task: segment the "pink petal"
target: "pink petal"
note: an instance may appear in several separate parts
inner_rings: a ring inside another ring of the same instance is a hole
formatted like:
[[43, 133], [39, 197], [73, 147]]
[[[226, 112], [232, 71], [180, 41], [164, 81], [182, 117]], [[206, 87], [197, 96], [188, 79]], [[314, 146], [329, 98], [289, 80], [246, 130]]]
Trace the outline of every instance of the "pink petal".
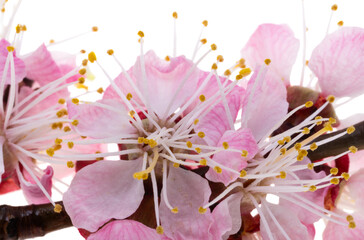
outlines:
[[322, 91], [326, 96], [331, 94], [337, 97], [345, 97], [343, 96], [353, 97], [362, 94], [364, 87], [364, 70], [362, 66], [364, 65], [364, 29], [353, 27], [344, 27], [339, 30], [329, 35], [313, 50], [309, 65], [310, 68], [318, 78], [319, 83]]
[[192, 172], [180, 168], [170, 167], [167, 182], [167, 194], [170, 204], [174, 207], [178, 207], [179, 211], [177, 214], [171, 212], [171, 210], [166, 206], [164, 198], [162, 197], [160, 208], [160, 214], [161, 224], [164, 229], [165, 235], [175, 240], [192, 239], [208, 239], [209, 234], [208, 229], [213, 220], [209, 208], [203, 215], [198, 212], [199, 208], [207, 203], [211, 194], [211, 191], [207, 180]]
[[276, 80], [284, 81], [285, 85], [289, 85], [291, 70], [297, 56], [299, 47], [299, 40], [295, 38], [292, 30], [287, 25], [261, 24], [250, 38], [248, 42], [242, 50], [241, 53], [242, 57], [247, 60], [247, 63], [254, 68], [259, 65], [263, 64], [265, 59], [271, 59], [270, 69], [271, 68], [269, 75]]
[[[257, 141], [269, 132], [274, 125], [286, 115], [288, 110], [288, 103], [286, 100], [287, 92], [283, 82], [268, 76], [257, 84], [254, 94], [253, 91], [253, 86], [255, 81], [258, 81], [257, 76], [260, 69], [257, 69], [249, 81], [246, 93], [243, 99], [243, 111], [242, 113], [243, 119], [247, 118], [247, 125], [242, 127], [247, 127], [251, 129], [254, 136]], [[247, 110], [250, 94], [253, 94], [252, 99]]]
[[[252, 134], [250, 129], [241, 129], [237, 131], [230, 130], [225, 132], [217, 145], [217, 146], [221, 147], [224, 141], [229, 144], [229, 148], [239, 150], [240, 152], [236, 152], [224, 151], [218, 153], [213, 156], [213, 160], [225, 166], [233, 169], [240, 172], [244, 168], [247, 166], [247, 161], [255, 156], [258, 150], [258, 147]], [[210, 168], [206, 175], [207, 179], [214, 182], [223, 182], [226, 186], [237, 179], [239, 175], [232, 173], [227, 170], [222, 170], [222, 173], [218, 173], [211, 168]], [[243, 150], [247, 150], [249, 154], [246, 158], [241, 156], [241, 152]]]
[[[227, 130], [230, 130], [230, 127], [225, 109], [223, 104], [219, 103], [202, 119], [200, 121], [196, 128], [199, 131], [203, 131], [206, 135], [204, 139], [208, 145], [212, 146], [216, 146], [223, 135]], [[230, 110], [233, 121], [235, 122], [238, 112], [241, 106], [242, 96], [244, 94], [244, 90], [238, 86], [233, 89], [231, 93], [227, 95], [226, 99]], [[215, 83], [210, 86], [214, 86]], [[215, 90], [218, 91], [218, 89]]]
[[75, 128], [77, 132], [81, 135], [86, 136], [93, 138], [103, 138], [119, 136], [122, 137], [136, 132], [136, 130], [130, 123], [128, 117], [128, 113], [123, 104], [118, 101], [110, 99], [105, 99], [97, 101], [97, 102], [110, 107], [114, 109], [114, 110], [107, 109], [93, 104], [82, 104], [76, 105], [70, 102], [67, 103], [68, 109], [69, 118], [73, 119], [77, 119], [80, 123]]
[[73, 225], [78, 228], [82, 228], [94, 232], [106, 222], [113, 218], [119, 219], [123, 219], [131, 215], [139, 206], [144, 194], [144, 190], [143, 181], [137, 180], [133, 178], [133, 174], [142, 169], [142, 158], [128, 161], [100, 161], [84, 168], [78, 172], [72, 182], [70, 187], [63, 197], [64, 204], [67, 212], [71, 218]]
[[[269, 204], [271, 203], [265, 203], [269, 208], [274, 216], [287, 234], [291, 239], [300, 240], [306, 240], [310, 238], [306, 226], [301, 223], [295, 214], [288, 209], [279, 205]], [[272, 233], [275, 240], [282, 240], [286, 239], [280, 230], [277, 226], [273, 221], [265, 207], [263, 206], [262, 211], [268, 223], [270, 230]], [[269, 239], [268, 230], [262, 222], [262, 217], [260, 223], [260, 228], [263, 239]]]
[[359, 169], [364, 168], [364, 150], [362, 150], [355, 153], [356, 154], [351, 153], [349, 154], [350, 162], [350, 174], [352, 174], [359, 170]]
[[[29, 174], [25, 169], [23, 169], [24, 179], [29, 181], [29, 186], [22, 181], [20, 181], [21, 188], [27, 201], [32, 204], [38, 204], [49, 203], [49, 199], [45, 196], [43, 192], [38, 186]], [[51, 195], [52, 185], [53, 169], [50, 165], [43, 171], [44, 175], [41, 177], [40, 182], [50, 195]]]
[[[64, 75], [65, 75], [71, 71], [77, 66], [76, 63], [76, 55], [63, 52], [51, 52], [51, 55], [54, 60], [58, 66], [63, 76]], [[66, 82], [73, 82], [77, 80], [81, 75], [79, 74], [77, 74], [73, 76], [66, 80]]]
[[[323, 233], [323, 240], [336, 240], [334, 239], [351, 240], [364, 239], [364, 222], [363, 213], [360, 212], [352, 214], [354, 218], [355, 223], [357, 228], [351, 229], [347, 226], [339, 225], [329, 221]], [[341, 212], [337, 211], [339, 213], [343, 213]]]
[[161, 235], [157, 234], [155, 229], [150, 228], [136, 221], [130, 220], [117, 220], [109, 223], [95, 233], [92, 234], [86, 239], [91, 240], [101, 240], [99, 239], [106, 240], [142, 240], [151, 239], [156, 240], [161, 239]]
[[210, 231], [212, 235], [217, 239], [227, 239], [231, 235], [236, 233], [240, 229], [241, 225], [240, 202], [241, 204], [242, 195], [240, 192], [235, 194], [231, 195], [216, 206], [212, 213], [212, 217], [215, 219], [213, 223], [210, 227]]
[[[15, 73], [15, 82], [18, 83], [22, 81], [25, 77], [26, 76], [25, 65], [23, 61], [21, 59], [16, 56], [16, 52], [14, 50], [13, 54]], [[2, 79], [2, 77], [9, 51], [5, 48], [11, 44], [4, 39], [1, 39], [0, 42], [0, 76]], [[11, 81], [11, 63], [9, 63], [8, 67], [8, 71], [6, 77], [5, 83], [10, 85]]]
[[18, 185], [12, 178], [8, 178], [8, 179], [1, 181], [0, 186], [0, 195], [3, 194], [9, 193], [10, 192], [15, 191], [20, 189]]
[[339, 128], [341, 129], [349, 127], [354, 125], [364, 120], [364, 113], [358, 113], [342, 120], [340, 118], [340, 123]]
[[357, 209], [361, 209], [364, 213], [364, 184], [363, 186], [364, 180], [364, 168], [361, 168], [350, 177], [346, 184], [346, 186], [349, 190], [350, 194], [350, 197], [354, 199], [355, 201], [355, 205]]
[[310, 237], [309, 238], [310, 240], [314, 240], [316, 234], [316, 230], [315, 229], [314, 224], [307, 224], [309, 225], [303, 224], [306, 226], [308, 233]]

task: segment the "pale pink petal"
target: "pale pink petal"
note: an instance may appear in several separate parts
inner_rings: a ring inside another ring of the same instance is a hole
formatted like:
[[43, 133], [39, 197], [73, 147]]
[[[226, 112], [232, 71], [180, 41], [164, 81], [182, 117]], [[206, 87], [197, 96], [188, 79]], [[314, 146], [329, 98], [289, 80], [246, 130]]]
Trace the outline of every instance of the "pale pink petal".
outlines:
[[[310, 238], [306, 226], [301, 223], [296, 215], [288, 209], [279, 205], [269, 204], [271, 203], [267, 203], [263, 205], [267, 205], [275, 218], [276, 218], [279, 224], [284, 230], [290, 239], [301, 240], [306, 240]], [[275, 240], [284, 240], [286, 239], [283, 234], [274, 222], [270, 215], [265, 206], [261, 209], [267, 221], [271, 232]], [[260, 223], [260, 228], [263, 239], [269, 239], [268, 231], [266, 227], [262, 222], [262, 217]]]
[[142, 158], [128, 161], [100, 161], [84, 168], [78, 172], [73, 180], [69, 189], [63, 196], [63, 200], [66, 210], [70, 217], [74, 226], [78, 228], [82, 228], [94, 232], [106, 222], [113, 218], [119, 219], [123, 219], [131, 215], [139, 206], [144, 194], [144, 190], [143, 181], [132, 178], [135, 172], [141, 171], [142, 167]]
[[[338, 239], [343, 240], [355, 240], [364, 239], [364, 219], [363, 214], [362, 212], [358, 212], [351, 215], [355, 218], [354, 219], [356, 226], [356, 228], [352, 229], [347, 226], [340, 225], [329, 221], [323, 233], [323, 240], [334, 240]], [[343, 213], [338, 211], [337, 211], [339, 213]]]
[[364, 120], [364, 113], [357, 113], [347, 118], [342, 120], [340, 118], [340, 122], [339, 129], [341, 129], [346, 128], [354, 125]]
[[[22, 60], [16, 56], [16, 52], [14, 50], [13, 54], [15, 73], [15, 82], [18, 83], [22, 81], [25, 78], [26, 74], [25, 64], [24, 64], [23, 60]], [[6, 47], [10, 45], [11, 44], [4, 39], [1, 39], [0, 42], [0, 77], [2, 78], [7, 58], [9, 53]], [[10, 84], [11, 82], [11, 64], [9, 63], [8, 67], [7, 76], [6, 74], [5, 84]]]
[[[65, 75], [71, 71], [76, 68], [76, 55], [63, 52], [51, 52], [51, 55], [54, 60], [58, 66], [63, 76], [64, 75]], [[77, 74], [73, 76], [66, 80], [66, 82], [73, 82], [77, 80], [81, 75], [79, 74]]]
[[240, 229], [241, 225], [240, 202], [241, 204], [242, 195], [241, 193], [237, 193], [230, 196], [217, 205], [215, 209], [213, 210], [212, 215], [214, 221], [210, 228], [210, 232], [215, 239], [227, 239], [231, 235], [236, 233]]
[[[196, 127], [197, 131], [201, 131], [205, 133], [204, 139], [207, 144], [211, 146], [216, 146], [223, 135], [226, 131], [231, 129], [228, 120], [226, 111], [223, 104], [219, 103], [214, 107], [212, 109], [206, 116], [201, 119]], [[240, 110], [242, 98], [244, 91], [241, 87], [235, 87], [230, 94], [228, 94], [226, 98], [231, 114], [233, 121], [235, 122], [239, 110]]]
[[355, 153], [356, 154], [351, 153], [349, 154], [350, 164], [350, 174], [352, 174], [359, 170], [359, 169], [364, 168], [364, 150], [362, 150]]
[[289, 85], [291, 70], [297, 56], [299, 47], [299, 40], [295, 38], [292, 30], [287, 25], [261, 24], [250, 38], [248, 42], [242, 50], [240, 55], [247, 60], [247, 64], [255, 68], [259, 65], [263, 64], [265, 59], [271, 59], [271, 63], [270, 66], [271, 70], [268, 74], [276, 80], [284, 81], [285, 85]]
[[345, 97], [343, 96], [353, 97], [362, 94], [364, 87], [364, 71], [363, 67], [364, 61], [364, 29], [355, 27], [344, 27], [326, 37], [313, 51], [309, 63], [310, 70], [311, 69], [317, 77], [322, 91], [326, 96], [331, 94], [338, 97]]
[[180, 211], [176, 214], [171, 212], [171, 210], [166, 206], [163, 196], [160, 205], [160, 214], [161, 224], [164, 229], [165, 235], [175, 240], [192, 239], [208, 239], [209, 234], [208, 229], [213, 220], [209, 208], [203, 215], [198, 212], [199, 208], [207, 203], [211, 194], [211, 191], [207, 180], [192, 172], [178, 168], [170, 167], [167, 182], [167, 194], [169, 202], [173, 207], [177, 207]]
[[[20, 181], [21, 188], [28, 203], [34, 204], [38, 204], [49, 203], [49, 199], [45, 196], [43, 192], [35, 182], [33, 179], [25, 169], [23, 169], [24, 179], [30, 184], [26, 184], [22, 181]], [[50, 165], [43, 172], [45, 174], [41, 177], [40, 182], [50, 195], [51, 195], [52, 185], [53, 169]]]
[[[267, 76], [259, 81], [257, 77], [260, 68], [258, 68], [249, 81], [246, 93], [243, 99], [243, 108], [242, 117], [246, 122], [246, 126], [243, 126], [251, 129], [254, 136], [257, 141], [268, 133], [274, 125], [286, 115], [288, 110], [288, 103], [286, 99], [287, 95], [286, 87], [284, 85], [282, 81]], [[255, 81], [258, 81], [254, 93], [253, 90]], [[247, 108], [251, 93], [252, 95], [249, 106]]]
[[107, 109], [101, 106], [97, 106], [93, 103], [79, 104], [78, 105], [68, 102], [68, 110], [69, 118], [73, 119], [77, 119], [79, 123], [75, 128], [77, 132], [84, 136], [87, 136], [93, 138], [103, 138], [119, 136], [122, 137], [136, 132], [136, 129], [129, 123], [128, 113], [123, 104], [118, 101], [110, 99], [103, 99], [96, 102], [105, 105], [113, 109]]
[[[240, 152], [223, 151], [218, 153], [213, 156], [213, 160], [225, 166], [233, 169], [239, 172], [247, 166], [247, 161], [255, 156], [258, 150], [258, 147], [250, 129], [241, 129], [237, 131], [230, 130], [225, 132], [217, 145], [219, 147], [223, 146], [223, 142], [227, 142], [229, 145], [229, 149], [236, 149], [240, 151]], [[210, 168], [206, 175], [207, 179], [214, 182], [223, 182], [226, 186], [237, 179], [239, 175], [228, 171], [223, 169], [220, 174]], [[248, 157], [242, 157], [242, 150], [248, 151]]]
[[91, 240], [142, 240], [151, 239], [156, 240], [161, 239], [161, 235], [158, 234], [155, 229], [152, 229], [136, 221], [130, 220], [117, 220], [109, 223], [95, 233], [92, 234], [86, 239]]
[[[355, 201], [355, 205], [357, 209], [361, 209], [364, 213], [364, 168], [361, 168], [350, 177], [345, 186], [349, 189], [350, 195], [350, 197], [354, 199]], [[363, 161], [364, 159], [360, 159]]]

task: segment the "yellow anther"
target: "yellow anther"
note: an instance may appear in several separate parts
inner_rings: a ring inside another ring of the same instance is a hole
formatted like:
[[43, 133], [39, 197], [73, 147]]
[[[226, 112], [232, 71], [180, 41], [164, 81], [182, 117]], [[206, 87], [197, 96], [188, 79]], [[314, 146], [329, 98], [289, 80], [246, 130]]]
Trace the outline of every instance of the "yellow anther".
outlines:
[[144, 35], [143, 31], [139, 31], [138, 34], [142, 39], [144, 36]]
[[51, 126], [52, 129], [57, 129], [58, 128], [58, 124], [57, 123], [53, 123]]
[[178, 17], [178, 16], [177, 12], [173, 12], [172, 17], [173, 15], [173, 18], [177, 19]]
[[242, 150], [242, 152], [241, 156], [243, 157], [247, 157], [248, 155], [248, 151], [246, 150]]
[[74, 143], [73, 142], [69, 142], [67, 143], [68, 147], [68, 148], [72, 149], [74, 147]]
[[212, 44], [211, 47], [212, 52], [213, 51], [217, 50], [217, 48], [216, 44]]
[[223, 142], [222, 144], [224, 149], [228, 149], [229, 148], [229, 144], [227, 142]]
[[73, 168], [75, 165], [72, 161], [68, 161], [67, 164], [68, 169], [69, 168]]
[[217, 70], [218, 67], [216, 63], [213, 63], [211, 69], [216, 70]]
[[217, 57], [217, 61], [222, 62], [224, 61], [224, 59], [222, 55], [218, 55]]
[[313, 192], [317, 190], [317, 187], [313, 185], [312, 184], [309, 188], [309, 191]]
[[330, 117], [328, 122], [331, 124], [335, 124], [337, 122], [335, 118]]
[[141, 180], [142, 178], [143, 173], [137, 172], [133, 174], [133, 178], [138, 179], [136, 180]]
[[287, 150], [285, 149], [287, 148], [284, 148], [280, 149], [280, 151], [281, 155], [285, 155]]
[[161, 226], [157, 226], [156, 228], [156, 232], [161, 235], [163, 235], [164, 231], [163, 227]]
[[284, 141], [288, 143], [289, 142], [291, 141], [291, 137], [289, 136], [287, 136], [283, 138]]
[[52, 148], [48, 148], [46, 151], [47, 155], [51, 156], [51, 158], [54, 154], [54, 149]]
[[86, 68], [83, 68], [79, 70], [79, 74], [84, 75], [86, 72]]
[[138, 143], [142, 144], [144, 141], [144, 137], [138, 137]]
[[173, 163], [173, 167], [178, 168], [180, 167], [180, 164], [178, 163]]
[[286, 177], [286, 172], [285, 171], [281, 171], [279, 177], [283, 179], [287, 178]]
[[174, 213], [178, 213], [178, 208], [176, 207], [170, 210], [172, 211], [170, 212]]
[[205, 94], [204, 96], [203, 94], [199, 96], [199, 100], [202, 102], [204, 102], [206, 99]]
[[244, 68], [240, 70], [239, 73], [241, 75], [244, 77], [249, 76], [251, 73], [252, 72], [250, 68]]
[[65, 99], [61, 98], [58, 100], [59, 105], [60, 104], [63, 104], [67, 101]]
[[336, 11], [338, 8], [337, 4], [335, 4], [331, 6], [331, 10], [334, 11]]
[[308, 66], [309, 62], [309, 60], [306, 60], [305, 65]]
[[20, 24], [19, 23], [16, 27], [16, 33], [20, 34], [18, 33], [20, 33], [22, 28]]
[[114, 54], [114, 50], [113, 49], [109, 49], [108, 51], [107, 49], [107, 54], [111, 56], [112, 55]]
[[197, 125], [199, 121], [199, 119], [195, 119], [194, 121], [194, 125]]
[[222, 171], [221, 167], [217, 166], [214, 167], [215, 172], [218, 172], [216, 173], [221, 174], [222, 172]]
[[59, 204], [55, 204], [54, 208], [54, 212], [59, 213], [62, 211], [62, 206]]
[[309, 101], [305, 103], [305, 107], [308, 108], [312, 107], [313, 106], [313, 102], [311, 101]]
[[208, 26], [208, 22], [209, 21], [205, 20], [201, 23], [206, 27]]
[[269, 59], [265, 59], [264, 61], [266, 65], [269, 65], [271, 62], [271, 60]]
[[308, 154], [307, 150], [303, 149], [299, 150], [299, 155], [305, 156], [309, 155]]
[[351, 229], [357, 228], [356, 227], [356, 225], [354, 221], [353, 221], [349, 222], [348, 228], [349, 227]]
[[142, 176], [142, 180], [147, 180], [149, 175], [147, 173], [143, 173]]
[[68, 132], [72, 130], [71, 129], [69, 126], [65, 126], [67, 127], [64, 127], [63, 131], [64, 129], [64, 132]]
[[82, 62], [83, 67], [84, 66], [87, 66], [88, 62], [88, 59], [84, 59]]
[[98, 31], [98, 27], [97, 26], [93, 26], [92, 29], [93, 32], [97, 32]]
[[63, 146], [59, 144], [55, 144], [53, 147], [54, 151], [57, 151], [61, 149], [62, 147]]
[[135, 113], [135, 112], [136, 111], [132, 110], [128, 112], [128, 114], [132, 119], [134, 117]]
[[168, 55], [165, 57], [165, 61], [170, 61], [170, 57]]
[[79, 104], [79, 99], [75, 98], [74, 97], [71, 101], [73, 102], [71, 103], [78, 104]]
[[284, 145], [285, 143], [284, 138], [283, 140], [279, 140], [276, 142], [280, 145]]
[[296, 159], [298, 160], [296, 161], [301, 161], [305, 158], [304, 157], [303, 155], [298, 155]]
[[200, 165], [205, 166], [207, 165], [207, 160], [205, 159], [201, 159], [199, 162]]
[[228, 68], [224, 73], [225, 76], [230, 76], [231, 74], [231, 72]]
[[80, 77], [78, 80], [79, 85], [80, 84], [84, 84], [85, 82], [85, 78], [84, 77]]
[[79, 123], [80, 122], [76, 119], [71, 122], [71, 123], [73, 126], [77, 126]]
[[63, 128], [63, 123], [62, 122], [58, 122], [57, 125], [58, 128], [61, 129]]
[[2, 12], [4, 13], [5, 12], [5, 8], [2, 8], [1, 11]]
[[186, 144], [188, 148], [192, 148], [192, 143], [189, 141], [187, 141]]
[[61, 144], [63, 140], [58, 138], [55, 139], [55, 144], [59, 145], [60, 144]]
[[317, 149], [318, 147], [316, 143], [312, 143], [310, 146], [310, 150], [313, 151]]
[[92, 63], [96, 61], [97, 60], [96, 55], [93, 51], [89, 53], [88, 56], [88, 60]]
[[104, 92], [103, 88], [99, 87], [101, 88], [97, 89], [97, 92], [101, 94]]
[[236, 80], [238, 81], [242, 79], [243, 77], [243, 76], [239, 74], [237, 75], [236, 76]]
[[330, 169], [330, 174], [335, 175], [337, 175], [339, 170], [337, 169], [339, 168], [334, 167]]
[[132, 98], [133, 97], [131, 93], [128, 93], [126, 96], [127, 100], [129, 100], [129, 102]]
[[324, 129], [327, 131], [333, 131], [333, 129], [332, 125], [328, 122], [327, 121], [324, 125]]
[[203, 214], [208, 210], [202, 207], [199, 207], [198, 212], [201, 214]]
[[355, 130], [355, 128], [356, 127], [352, 126], [347, 128], [347, 132], [348, 134], [352, 134]]
[[81, 52], [80, 53], [84, 54], [85, 53], [87, 52], [83, 49], [79, 51]]
[[313, 163], [309, 163], [308, 165], [307, 163], [307, 168], [311, 170], [313, 170], [314, 166], [314, 164]]
[[344, 22], [342, 21], [340, 21], [336, 24], [341, 27], [342, 25], [343, 27]]
[[333, 103], [335, 101], [335, 97], [333, 95], [329, 95], [327, 98], [327, 100], [329, 103]]
[[240, 175], [241, 178], [245, 177], [247, 174], [246, 170], [241, 170]]
[[303, 135], [304, 134], [309, 134], [310, 133], [310, 129], [306, 127], [302, 130]]
[[22, 31], [27, 31], [27, 29], [26, 25], [22, 25]]
[[198, 135], [200, 138], [204, 138], [205, 137], [205, 133], [201, 131], [199, 133], [198, 131]]
[[7, 46], [7, 47], [8, 52], [12, 52], [16, 49], [12, 46]]
[[344, 172], [340, 175], [347, 181], [348, 181], [350, 177], [350, 174], [345, 172]]
[[[319, 120], [323, 118], [321, 116], [317, 116], [316, 118], [315, 116], [315, 120]], [[316, 121], [316, 125], [321, 125], [322, 123], [322, 121], [318, 121], [317, 123]]]
[[143, 142], [144, 144], [148, 144], [149, 146], [149, 139], [143, 138]]
[[201, 153], [201, 148], [197, 148], [199, 147], [195, 148], [195, 150], [198, 154]]
[[207, 39], [203, 38], [205, 39], [201, 39], [200, 41], [202, 44], [206, 44], [207, 43]]
[[354, 217], [352, 215], [348, 215], [346, 218], [347, 221], [350, 222], [354, 221]]
[[300, 148], [302, 147], [302, 144], [300, 143], [296, 143], [294, 146], [294, 147], [297, 151], [301, 149]]
[[351, 153], [355, 153], [359, 150], [354, 146], [351, 146], [350, 145], [349, 150]]
[[340, 180], [337, 178], [333, 178], [330, 180], [330, 184], [331, 183], [335, 185], [339, 184]]
[[156, 147], [158, 145], [157, 141], [153, 140], [155, 139], [150, 139], [149, 142], [149, 146], [152, 148]]

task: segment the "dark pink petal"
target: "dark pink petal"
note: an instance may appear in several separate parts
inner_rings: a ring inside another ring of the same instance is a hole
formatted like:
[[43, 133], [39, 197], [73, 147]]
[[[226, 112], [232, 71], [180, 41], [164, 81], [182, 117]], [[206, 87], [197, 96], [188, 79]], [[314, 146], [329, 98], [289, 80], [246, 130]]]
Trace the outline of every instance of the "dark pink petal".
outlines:
[[0, 195], [3, 194], [9, 193], [10, 192], [15, 191], [20, 189], [19, 187], [12, 178], [7, 178], [9, 179], [3, 180], [0, 184]]
[[[230, 130], [225, 132], [217, 145], [218, 147], [222, 147], [224, 141], [229, 144], [229, 149], [236, 149], [240, 151], [240, 152], [223, 151], [218, 153], [213, 156], [213, 160], [225, 166], [233, 169], [239, 172], [247, 166], [247, 161], [255, 156], [258, 150], [258, 147], [250, 129], [241, 129], [237, 131]], [[210, 168], [206, 175], [207, 179], [214, 182], [223, 182], [226, 186], [237, 179], [239, 175], [228, 171], [223, 169], [222, 173], [218, 173], [211, 168]], [[242, 150], [248, 151], [248, 157], [242, 157]]]
[[[25, 64], [24, 63], [21, 59], [17, 57], [15, 52], [14, 50], [13, 54], [15, 73], [15, 82], [17, 83], [21, 82], [24, 78], [26, 74]], [[1, 39], [0, 42], [0, 77], [2, 78], [7, 58], [9, 53], [6, 47], [10, 45], [5, 39]], [[10, 84], [11, 82], [11, 64], [9, 63], [6, 77], [5, 84]]]
[[210, 227], [210, 232], [213, 236], [209, 239], [227, 239], [231, 235], [236, 233], [240, 229], [241, 225], [241, 220], [240, 205], [242, 197], [242, 193], [237, 193], [230, 196], [217, 205], [217, 206], [213, 211], [211, 216], [215, 219], [213, 223]]
[[[43, 192], [35, 182], [33, 179], [25, 169], [23, 169], [23, 173], [25, 181], [28, 181], [29, 184], [26, 184], [22, 181], [20, 181], [20, 185], [26, 199], [29, 203], [34, 204], [38, 204], [49, 203], [49, 199], [45, 196]], [[50, 165], [43, 171], [44, 175], [41, 177], [40, 182], [50, 195], [51, 195], [52, 185], [53, 169]]]
[[80, 170], [76, 175], [72, 182], [70, 187], [63, 197], [64, 204], [67, 212], [71, 218], [73, 225], [78, 228], [82, 228], [94, 232], [106, 222], [113, 218], [119, 219], [123, 219], [131, 215], [138, 207], [144, 195], [144, 190], [143, 181], [137, 180], [132, 177], [135, 172], [141, 171], [142, 167], [142, 158], [128, 161], [99, 161]]
[[316, 233], [316, 232], [314, 224], [304, 224], [306, 227], [310, 238], [308, 239], [313, 240], [314, 240]]
[[[196, 127], [197, 130], [205, 133], [204, 139], [208, 145], [213, 146], [217, 146], [218, 143], [223, 135], [226, 131], [231, 129], [228, 120], [226, 111], [223, 104], [219, 103], [204, 117], [200, 120], [199, 124]], [[227, 95], [226, 99], [230, 110], [233, 122], [235, 122], [238, 112], [241, 106], [242, 97], [244, 90], [238, 86], [233, 89], [231, 93]], [[218, 89], [215, 90], [218, 91]]]
[[326, 37], [313, 51], [309, 63], [310, 70], [311, 69], [317, 77], [322, 91], [326, 96], [331, 94], [338, 97], [354, 97], [362, 94], [364, 87], [364, 70], [363, 66], [364, 62], [364, 29], [355, 27], [344, 27]]
[[198, 212], [198, 208], [208, 203], [211, 191], [207, 180], [192, 172], [180, 168], [170, 167], [167, 182], [167, 195], [169, 202], [173, 207], [177, 207], [179, 211], [178, 213], [172, 213], [170, 209], [166, 206], [164, 198], [162, 197], [160, 208], [160, 214], [161, 224], [164, 230], [166, 236], [175, 240], [192, 239], [209, 239], [209, 227], [213, 221], [209, 208], [203, 215]]
[[[245, 95], [243, 99], [243, 108], [242, 117], [247, 123], [245, 127], [250, 128], [254, 136], [257, 141], [268, 133], [274, 125], [286, 115], [288, 110], [288, 103], [286, 99], [287, 93], [286, 88], [283, 83], [283, 82], [274, 78], [267, 76], [258, 83], [253, 94], [253, 84], [258, 80], [257, 77], [260, 68], [258, 68], [249, 81]], [[253, 95], [248, 107], [247, 108], [251, 93]]]
[[79, 133], [83, 136], [87, 136], [93, 138], [99, 138], [116, 137], [114, 136], [122, 137], [136, 132], [136, 129], [129, 123], [128, 113], [123, 104], [118, 101], [110, 99], [103, 99], [96, 102], [112, 108], [112, 110], [101, 107], [91, 103], [87, 104], [78, 104], [78, 105], [68, 102], [68, 110], [69, 118], [73, 119], [77, 119], [79, 123], [75, 129]]
[[109, 223], [95, 233], [92, 234], [86, 239], [91, 240], [144, 240], [151, 239], [156, 240], [161, 239], [161, 235], [158, 234], [155, 229], [152, 229], [136, 221], [130, 220], [117, 220]]
[[[276, 218], [279, 224], [284, 230], [290, 239], [301, 240], [306, 240], [310, 238], [306, 226], [301, 223], [296, 215], [288, 209], [280, 205], [276, 205], [268, 203], [263, 205], [267, 205], [275, 218]], [[268, 223], [271, 232], [275, 240], [284, 240], [286, 239], [280, 230], [274, 222], [269, 213], [263, 206], [262, 211]], [[269, 239], [268, 230], [262, 222], [262, 217], [260, 223], [260, 228], [263, 239]]]
[[285, 85], [289, 85], [291, 70], [297, 56], [299, 47], [299, 40], [295, 38], [292, 30], [287, 25], [261, 24], [250, 38], [248, 42], [242, 50], [241, 53], [242, 57], [247, 60], [248, 65], [252, 66], [256, 71], [256, 67], [263, 64], [265, 59], [271, 59], [271, 65], [270, 63], [271, 71], [267, 74], [276, 80], [284, 81]]

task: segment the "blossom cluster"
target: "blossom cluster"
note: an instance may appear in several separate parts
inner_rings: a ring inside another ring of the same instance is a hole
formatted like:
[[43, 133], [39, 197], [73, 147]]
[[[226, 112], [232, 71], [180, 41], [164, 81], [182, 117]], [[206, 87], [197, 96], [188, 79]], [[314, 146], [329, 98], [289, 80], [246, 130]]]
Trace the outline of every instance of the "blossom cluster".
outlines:
[[[24, 56], [19, 54], [22, 36], [26, 30], [25, 25], [17, 25], [14, 41], [7, 41], [8, 32], [3, 34], [0, 44], [0, 93], [4, 102], [0, 106], [1, 131], [0, 192], [4, 193], [21, 187], [29, 203], [52, 203], [56, 212], [65, 210], [82, 235], [88, 239], [312, 239], [316, 236], [314, 224], [321, 218], [327, 221], [323, 239], [362, 239], [364, 230], [362, 180], [364, 173], [358, 161], [362, 146], [351, 145], [341, 152], [315, 159], [315, 152], [329, 150], [328, 144], [357, 133], [357, 126], [347, 124], [363, 121], [355, 116], [347, 121], [340, 121], [335, 113], [335, 98], [354, 98], [364, 92], [364, 28], [344, 27], [326, 36], [314, 50], [303, 68], [312, 71], [313, 77], [308, 85], [293, 86], [290, 82], [291, 71], [301, 44], [287, 25], [264, 24], [258, 27], [241, 51], [241, 58], [220, 74], [219, 64], [224, 61], [223, 55], [217, 55], [208, 72], [197, 67], [205, 57], [218, 51], [216, 44], [208, 45], [201, 33], [192, 58], [174, 55], [160, 58], [152, 51], [144, 52], [145, 33], [139, 31], [140, 54], [132, 67], [126, 70], [112, 49], [106, 51], [122, 70], [114, 80], [91, 51], [78, 67], [74, 56], [50, 52], [44, 44], [33, 52]], [[97, 89], [103, 99], [91, 102], [78, 97], [71, 98], [67, 88], [73, 85], [84, 86], [90, 66], [100, 68], [110, 85], [107, 89]], [[68, 190], [63, 195], [64, 209], [51, 198], [53, 169], [50, 164], [42, 173], [37, 162], [66, 165], [77, 171]], [[111, 143], [119, 148], [113, 151], [106, 149]], [[208, 27], [208, 21], [202, 21], [203, 28]], [[317, 83], [315, 88], [310, 87], [313, 80]], [[111, 160], [112, 155], [120, 160]], [[172, 14], [176, 22], [177, 13]]]

